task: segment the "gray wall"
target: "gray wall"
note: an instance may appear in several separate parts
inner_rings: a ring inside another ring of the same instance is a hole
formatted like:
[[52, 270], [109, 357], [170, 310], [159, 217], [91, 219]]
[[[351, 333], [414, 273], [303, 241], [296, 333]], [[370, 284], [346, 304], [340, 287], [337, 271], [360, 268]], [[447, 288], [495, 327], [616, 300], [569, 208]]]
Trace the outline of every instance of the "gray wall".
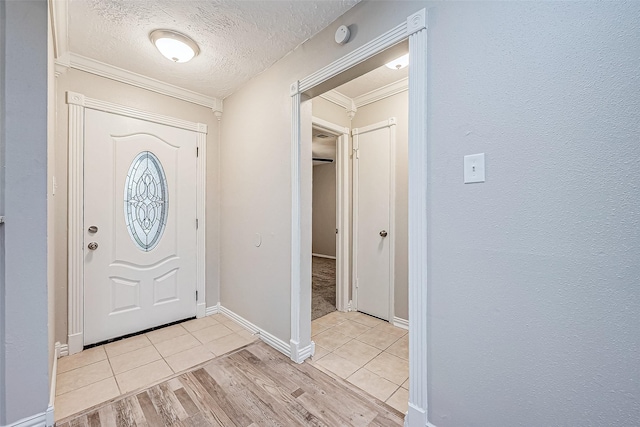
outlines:
[[[595, 425], [640, 426], [640, 224], [638, 163], [640, 159], [640, 3], [471, 3], [438, 4], [430, 10], [429, 25], [429, 227], [430, 263], [429, 288], [429, 420], [437, 426]], [[486, 155], [487, 182], [482, 184], [463, 185], [462, 156], [482, 152]]]
[[3, 251], [4, 269], [0, 287], [5, 298], [1, 298], [2, 360], [0, 364], [0, 424], [10, 424], [23, 418], [43, 413], [47, 410], [48, 398], [47, 276], [47, 50], [47, 3], [43, 1], [11, 2], [0, 3], [0, 40], [4, 46], [1, 65], [4, 70], [2, 96], [0, 100], [2, 117], [3, 183], [5, 225], [1, 226], [4, 234]]
[[206, 267], [206, 298], [207, 306], [215, 306], [219, 300], [218, 242], [219, 200], [218, 150], [219, 124], [211, 109], [73, 69], [70, 69], [56, 79], [56, 112], [55, 174], [57, 182], [55, 201], [55, 248], [56, 340], [63, 343], [67, 342], [67, 190], [67, 174], [68, 108], [65, 95], [66, 91], [78, 92], [90, 97], [139, 109], [208, 125], [207, 144], [207, 172], [206, 217], [207, 235], [206, 248], [207, 252]]
[[313, 191], [312, 234], [312, 253], [331, 256], [336, 256], [336, 164], [334, 163], [315, 165], [313, 167]]
[[[640, 425], [640, 335], [637, 328], [640, 323], [640, 220], [637, 206], [640, 177], [636, 172], [640, 151], [639, 3], [553, 2], [363, 2], [226, 100], [222, 142], [222, 303], [282, 339], [289, 340], [290, 196], [290, 108], [289, 85], [403, 21], [411, 13], [423, 7], [429, 8], [429, 108], [427, 117], [429, 142], [428, 207], [429, 231], [429, 421], [437, 426], [594, 425]], [[462, 184], [462, 156], [480, 152], [487, 155], [487, 183], [470, 185]], [[358, 27], [352, 40], [344, 46], [335, 45], [332, 33], [342, 23]], [[260, 249], [251, 244], [256, 231], [266, 236]]]

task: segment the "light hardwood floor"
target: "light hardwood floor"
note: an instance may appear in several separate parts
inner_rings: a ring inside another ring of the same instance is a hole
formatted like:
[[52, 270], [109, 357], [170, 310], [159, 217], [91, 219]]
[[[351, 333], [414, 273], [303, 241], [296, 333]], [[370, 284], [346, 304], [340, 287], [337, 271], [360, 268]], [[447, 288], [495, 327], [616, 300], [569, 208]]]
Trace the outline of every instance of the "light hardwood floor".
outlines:
[[257, 342], [206, 363], [189, 372], [177, 375], [143, 391], [137, 391], [58, 422], [58, 427], [167, 426], [331, 426], [402, 426], [403, 418], [401, 413], [345, 381], [333, 378], [317, 369], [310, 363], [296, 364], [275, 350], [261, 342]]

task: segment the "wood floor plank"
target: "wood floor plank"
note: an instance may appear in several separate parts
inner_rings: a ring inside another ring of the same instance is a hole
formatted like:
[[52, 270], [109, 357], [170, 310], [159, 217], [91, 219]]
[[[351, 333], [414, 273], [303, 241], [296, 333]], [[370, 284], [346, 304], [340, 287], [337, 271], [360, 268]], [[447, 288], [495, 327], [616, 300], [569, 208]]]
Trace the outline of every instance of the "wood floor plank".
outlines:
[[159, 386], [156, 386], [149, 389], [148, 394], [154, 407], [162, 420], [164, 426], [169, 426], [175, 424], [180, 420], [176, 412], [170, 403], [166, 398], [163, 392]]
[[124, 400], [116, 401], [113, 405], [115, 414], [116, 424], [119, 427], [136, 427], [136, 422], [129, 405], [127, 402], [127, 399], [122, 399]]
[[101, 427], [101, 423], [98, 411], [94, 411], [87, 415], [88, 427]]
[[[311, 426], [328, 426], [324, 422], [306, 409], [301, 403], [296, 400], [297, 396], [289, 391], [294, 386], [282, 387], [282, 381], [289, 382], [286, 377], [281, 377], [278, 382], [273, 379], [266, 373], [267, 369], [261, 361], [257, 362], [255, 357], [250, 352], [242, 351], [229, 358], [227, 362], [234, 361], [235, 371], [235, 375], [245, 375], [257, 385], [262, 388], [260, 395], [264, 402], [272, 407], [276, 411], [284, 414], [291, 412], [290, 422], [295, 423], [300, 423]], [[213, 369], [214, 365], [205, 367], [206, 370]], [[247, 363], [240, 363], [244, 360]]]
[[237, 425], [228, 416], [225, 412], [209, 394], [203, 386], [196, 379], [192, 372], [181, 375], [181, 381], [185, 386], [184, 388], [205, 417], [212, 425], [217, 425], [225, 427], [233, 427]]
[[199, 409], [185, 390], [182, 386], [174, 391], [176, 397], [187, 414], [189, 418], [198, 413], [199, 413]]
[[234, 357], [229, 357], [224, 363], [208, 365], [205, 369], [236, 401], [243, 403], [243, 407], [249, 417], [255, 421], [263, 420], [266, 425], [285, 426], [296, 425], [299, 421], [289, 414], [284, 405], [273, 400], [265, 389], [278, 394], [277, 387], [268, 384], [254, 372], [252, 376], [250, 367], [242, 363], [240, 369]]
[[336, 379], [307, 363], [296, 364], [274, 349], [261, 342], [257, 342], [201, 365], [190, 372], [185, 372], [140, 392], [115, 399], [58, 422], [57, 427], [253, 427], [279, 426], [288, 427], [299, 426], [342, 427], [352, 426], [399, 427], [404, 423], [402, 414], [344, 380]]
[[142, 410], [148, 425], [151, 426], [162, 426], [164, 425], [161, 418], [157, 412], [152, 402], [150, 397], [146, 391], [137, 394], [137, 399]]
[[210, 396], [215, 400], [217, 404], [235, 424], [242, 426], [246, 426], [252, 423], [252, 420], [248, 418], [242, 410], [241, 405], [227, 398], [226, 391], [219, 386], [204, 369], [199, 369], [192, 373], [200, 383], [207, 391]]
[[[358, 399], [354, 399], [355, 395], [350, 395], [350, 405], [346, 409], [344, 403], [344, 393], [339, 393], [340, 388], [336, 384], [334, 379], [314, 368], [315, 377], [311, 378], [308, 373], [300, 369], [304, 364], [299, 365], [291, 370], [286, 362], [276, 360], [275, 363], [270, 364], [270, 374], [276, 376], [288, 375], [291, 380], [300, 384], [300, 388], [305, 392], [297, 398], [311, 412], [330, 425], [343, 425], [366, 426], [379, 414], [373, 408]], [[267, 354], [271, 357], [278, 357], [268, 348], [261, 347], [255, 349], [257, 354]]]

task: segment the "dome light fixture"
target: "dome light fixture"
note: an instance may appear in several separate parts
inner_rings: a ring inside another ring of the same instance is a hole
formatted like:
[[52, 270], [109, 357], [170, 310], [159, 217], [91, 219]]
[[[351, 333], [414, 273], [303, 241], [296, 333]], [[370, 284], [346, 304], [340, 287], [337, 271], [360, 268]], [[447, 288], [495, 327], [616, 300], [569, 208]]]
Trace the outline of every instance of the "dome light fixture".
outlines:
[[151, 32], [149, 36], [152, 42], [163, 56], [174, 62], [181, 63], [187, 62], [199, 54], [199, 47], [192, 39], [187, 36], [172, 30], [160, 29]]
[[409, 55], [408, 53], [386, 64], [387, 67], [391, 69], [399, 70], [409, 65]]

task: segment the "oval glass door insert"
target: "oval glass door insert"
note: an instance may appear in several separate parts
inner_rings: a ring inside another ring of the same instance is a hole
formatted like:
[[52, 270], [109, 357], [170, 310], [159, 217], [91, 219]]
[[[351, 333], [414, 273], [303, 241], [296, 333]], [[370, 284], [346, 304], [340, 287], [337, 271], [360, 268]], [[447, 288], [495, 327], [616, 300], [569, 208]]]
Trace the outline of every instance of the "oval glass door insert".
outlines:
[[136, 246], [143, 251], [147, 252], [156, 247], [162, 236], [167, 222], [168, 208], [168, 187], [166, 177], [160, 161], [151, 151], [143, 151], [134, 158], [127, 175], [124, 192], [124, 206], [125, 222], [129, 233]]

